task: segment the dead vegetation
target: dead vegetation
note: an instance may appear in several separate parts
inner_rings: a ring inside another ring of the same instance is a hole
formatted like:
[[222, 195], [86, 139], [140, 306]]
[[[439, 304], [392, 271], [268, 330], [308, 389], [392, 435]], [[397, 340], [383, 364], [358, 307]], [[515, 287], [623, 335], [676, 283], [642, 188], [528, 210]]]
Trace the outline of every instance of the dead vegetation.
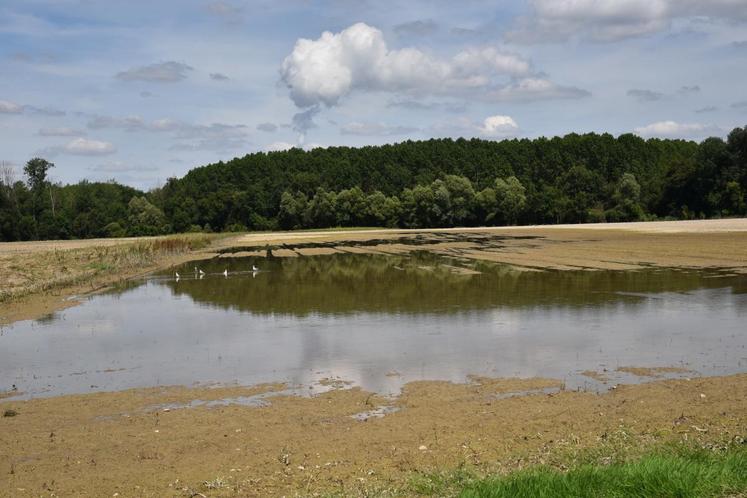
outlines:
[[[0, 245], [0, 302], [4, 308], [0, 318], [0, 323], [8, 323], [14, 319], [33, 318], [74, 303], [62, 300], [67, 296], [91, 292], [121, 280], [153, 270], [163, 265], [173, 263], [202, 251], [219, 241], [225, 240], [226, 236], [211, 234], [187, 234], [172, 236], [123, 240], [119, 243], [99, 243], [92, 241], [87, 245], [72, 240], [71, 244], [42, 242], [35, 249], [29, 243]], [[26, 248], [18, 251], [19, 246]]]

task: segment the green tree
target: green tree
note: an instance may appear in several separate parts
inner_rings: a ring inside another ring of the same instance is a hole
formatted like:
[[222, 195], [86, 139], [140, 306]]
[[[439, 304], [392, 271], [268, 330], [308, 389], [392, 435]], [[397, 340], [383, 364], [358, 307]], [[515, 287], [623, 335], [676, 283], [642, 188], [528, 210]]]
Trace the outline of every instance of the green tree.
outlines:
[[634, 221], [643, 218], [643, 211], [640, 204], [641, 188], [634, 175], [630, 173], [624, 173], [617, 184], [614, 196], [616, 204], [613, 210], [606, 217], [611, 221]]
[[476, 206], [476, 215], [479, 221], [480, 222], [489, 225], [493, 224], [498, 208], [497, 198], [495, 188], [487, 187], [476, 194], [475, 200]]
[[336, 193], [328, 191], [320, 186], [314, 196], [309, 202], [305, 212], [304, 219], [306, 226], [321, 228], [331, 227], [335, 225], [337, 217], [336, 214], [336, 207], [337, 197]]
[[160, 235], [169, 231], [168, 223], [164, 214], [161, 210], [152, 204], [144, 197], [133, 197], [128, 204], [129, 218], [129, 233], [134, 236], [143, 236]]
[[278, 217], [278, 221], [281, 228], [288, 230], [302, 227], [304, 222], [304, 215], [307, 208], [308, 200], [305, 194], [298, 192], [295, 195], [285, 190], [281, 196]]
[[335, 208], [337, 221], [338, 226], [362, 226], [366, 217], [366, 198], [365, 194], [360, 187], [357, 186], [350, 189], [340, 191], [337, 195]]
[[495, 180], [495, 193], [497, 212], [494, 217], [503, 222], [510, 225], [516, 224], [519, 217], [525, 208], [527, 200], [526, 195], [526, 190], [520, 180], [513, 175], [505, 179], [499, 178]]
[[36, 157], [28, 161], [24, 167], [24, 172], [27, 177], [27, 181], [32, 191], [36, 192], [42, 189], [46, 182], [47, 173], [50, 168], [54, 167], [54, 164], [42, 158]]

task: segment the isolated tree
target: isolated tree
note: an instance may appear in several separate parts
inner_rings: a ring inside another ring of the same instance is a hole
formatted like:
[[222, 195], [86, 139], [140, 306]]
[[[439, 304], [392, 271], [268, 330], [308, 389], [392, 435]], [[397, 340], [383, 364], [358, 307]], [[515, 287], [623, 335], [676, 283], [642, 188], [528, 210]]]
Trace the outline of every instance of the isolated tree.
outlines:
[[39, 192], [46, 182], [47, 173], [50, 168], [54, 167], [54, 164], [42, 158], [36, 157], [27, 162], [24, 168], [24, 173], [26, 174], [29, 187], [35, 192]]

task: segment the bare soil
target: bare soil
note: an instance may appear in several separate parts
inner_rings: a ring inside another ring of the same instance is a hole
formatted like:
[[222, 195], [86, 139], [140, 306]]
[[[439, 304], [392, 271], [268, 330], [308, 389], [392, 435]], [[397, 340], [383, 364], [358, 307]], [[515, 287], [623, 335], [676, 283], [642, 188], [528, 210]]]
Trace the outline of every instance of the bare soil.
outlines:
[[[180, 403], [255, 395], [283, 389], [274, 385], [245, 388], [146, 389], [22, 401], [0, 400], [0, 411], [13, 409], [17, 416], [0, 419], [0, 496], [153, 496], [313, 496], [319, 493], [337, 491], [346, 496], [364, 495], [374, 489], [397, 492], [412, 474], [467, 466], [479, 472], [505, 472], [535, 464], [570, 465], [582, 451], [595, 450], [601, 460], [624, 452], [633, 453], [663, 442], [685, 440], [705, 445], [726, 444], [747, 435], [747, 374], [726, 377], [663, 381], [623, 386], [604, 394], [562, 391], [559, 382], [546, 379], [473, 379], [471, 383], [417, 382], [407, 384], [399, 397], [389, 400], [356, 388], [338, 389], [312, 397], [285, 396], [268, 397], [269, 404], [258, 407], [236, 405], [177, 408]], [[352, 416], [383, 405], [397, 407], [394, 413], [358, 420]]]
[[337, 252], [399, 254], [417, 250], [449, 256], [502, 263], [528, 269], [583, 270], [624, 270], [648, 267], [718, 268], [741, 273], [747, 272], [747, 219], [712, 220], [613, 224], [565, 225], [521, 227], [437, 229], [423, 230], [372, 230], [258, 233], [245, 235], [232, 241], [233, 247], [254, 250], [270, 247], [276, 257], [288, 256], [326, 254]]

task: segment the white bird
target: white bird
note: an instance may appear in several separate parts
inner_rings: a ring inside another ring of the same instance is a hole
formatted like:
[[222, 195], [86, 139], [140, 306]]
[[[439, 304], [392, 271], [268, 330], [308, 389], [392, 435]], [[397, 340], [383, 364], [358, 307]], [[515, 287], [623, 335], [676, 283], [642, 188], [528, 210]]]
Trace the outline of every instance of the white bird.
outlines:
[[254, 272], [258, 272], [259, 270], [259, 268], [255, 265], [252, 266], [252, 271]]
[[204, 276], [205, 274], [205, 272], [201, 269], [199, 269], [199, 272], [200, 276]]
[[224, 277], [228, 277], [228, 271], [226, 268], [223, 273]]
[[178, 272], [175, 272], [175, 277], [177, 280], [181, 277], [180, 276]]

